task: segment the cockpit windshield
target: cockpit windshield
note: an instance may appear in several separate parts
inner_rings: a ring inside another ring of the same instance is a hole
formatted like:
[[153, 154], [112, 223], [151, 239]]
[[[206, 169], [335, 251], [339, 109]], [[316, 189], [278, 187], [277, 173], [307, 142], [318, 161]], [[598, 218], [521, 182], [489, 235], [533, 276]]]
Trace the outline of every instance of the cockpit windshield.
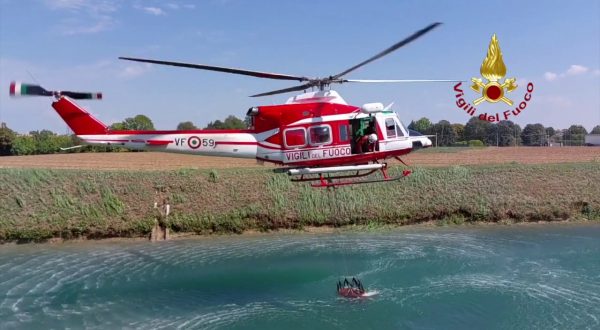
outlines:
[[403, 133], [401, 134], [405, 136], [409, 135], [405, 125], [403, 124], [401, 120], [398, 119], [397, 122], [399, 126], [399, 130]]

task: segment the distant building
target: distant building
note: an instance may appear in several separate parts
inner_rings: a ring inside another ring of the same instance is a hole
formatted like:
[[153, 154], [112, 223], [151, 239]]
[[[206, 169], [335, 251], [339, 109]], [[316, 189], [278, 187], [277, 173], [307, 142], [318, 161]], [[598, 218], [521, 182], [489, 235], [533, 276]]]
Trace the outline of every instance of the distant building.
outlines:
[[587, 134], [585, 137], [585, 145], [592, 146], [600, 146], [600, 134]]

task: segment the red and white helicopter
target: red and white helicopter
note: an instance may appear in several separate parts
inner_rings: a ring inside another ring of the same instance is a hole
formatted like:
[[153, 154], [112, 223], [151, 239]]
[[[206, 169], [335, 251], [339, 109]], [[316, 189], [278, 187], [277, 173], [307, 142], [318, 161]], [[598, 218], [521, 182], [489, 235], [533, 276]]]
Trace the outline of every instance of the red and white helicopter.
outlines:
[[[313, 187], [328, 187], [360, 183], [397, 180], [411, 173], [406, 169], [399, 177], [388, 176], [386, 159], [399, 157], [419, 148], [429, 147], [433, 144], [428, 138], [405, 128], [396, 114], [380, 103], [371, 103], [360, 106], [349, 105], [337, 92], [329, 89], [330, 84], [353, 83], [438, 82], [452, 82], [456, 80], [366, 80], [344, 79], [345, 75], [406, 45], [437, 27], [441, 23], [433, 23], [372, 57], [338, 74], [322, 78], [313, 78], [197, 64], [124, 57], [119, 59], [141, 62], [222, 72], [271, 79], [301, 81], [301, 85], [254, 95], [256, 97], [313, 89], [317, 90], [289, 98], [285, 104], [253, 107], [248, 110], [247, 115], [251, 124], [247, 130], [122, 131], [112, 130], [75, 103], [72, 99], [102, 99], [101, 93], [86, 93], [63, 91], [48, 91], [40, 86], [12, 82], [9, 93], [14, 96], [23, 95], [52, 96], [57, 99], [51, 105], [77, 136], [87, 145], [117, 145], [124, 148], [212, 156], [250, 158], [285, 166], [284, 171], [293, 177], [292, 181], [315, 181]], [[382, 178], [374, 179], [350, 180], [372, 174], [381, 170]]]

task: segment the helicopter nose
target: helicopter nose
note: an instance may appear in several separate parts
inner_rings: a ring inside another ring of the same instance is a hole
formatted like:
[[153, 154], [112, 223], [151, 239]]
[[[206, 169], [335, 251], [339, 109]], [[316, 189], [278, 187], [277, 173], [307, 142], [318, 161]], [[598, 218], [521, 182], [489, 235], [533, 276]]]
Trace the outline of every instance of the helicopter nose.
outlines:
[[433, 145], [432, 141], [428, 138], [424, 138], [422, 142], [423, 149], [424, 148], [431, 147]]

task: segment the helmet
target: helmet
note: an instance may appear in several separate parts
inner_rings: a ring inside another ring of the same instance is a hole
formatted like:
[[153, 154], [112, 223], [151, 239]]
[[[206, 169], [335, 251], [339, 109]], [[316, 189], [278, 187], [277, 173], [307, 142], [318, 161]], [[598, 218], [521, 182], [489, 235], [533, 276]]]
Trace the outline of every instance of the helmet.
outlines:
[[375, 133], [368, 135], [368, 141], [369, 143], [373, 143], [377, 142], [378, 139], [376, 134]]

